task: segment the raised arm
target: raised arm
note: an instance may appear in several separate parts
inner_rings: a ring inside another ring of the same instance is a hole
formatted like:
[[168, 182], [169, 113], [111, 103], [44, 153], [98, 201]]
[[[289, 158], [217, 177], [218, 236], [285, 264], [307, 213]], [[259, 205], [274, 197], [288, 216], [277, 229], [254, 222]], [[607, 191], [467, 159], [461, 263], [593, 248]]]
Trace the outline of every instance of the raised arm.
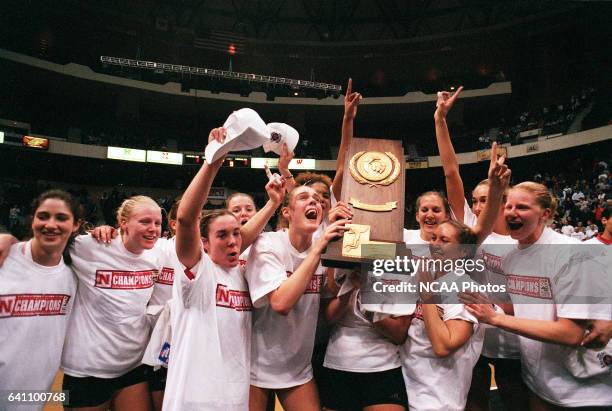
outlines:
[[275, 290], [269, 294], [270, 304], [274, 311], [284, 315], [287, 315], [303, 294], [308, 286], [312, 277], [316, 270], [319, 264], [321, 256], [330, 241], [342, 235], [345, 230], [345, 225], [348, 220], [340, 220], [329, 225], [313, 246], [307, 256], [293, 274], [289, 277]]
[[438, 148], [444, 173], [448, 200], [452, 210], [458, 221], [464, 222], [464, 186], [460, 174], [458, 161], [451, 140], [446, 120], [447, 115], [462, 91], [463, 87], [459, 87], [453, 95], [445, 91], [438, 93], [437, 107], [434, 115], [435, 131]]
[[353, 125], [357, 112], [357, 108], [362, 97], [358, 92], [352, 92], [352, 79], [349, 79], [344, 99], [344, 113], [342, 125], [342, 136], [336, 163], [336, 171], [331, 188], [334, 195], [337, 200], [340, 200], [341, 196], [342, 182], [344, 170], [344, 165], [347, 153], [353, 138]]
[[[176, 249], [179, 260], [184, 266], [190, 268], [197, 264], [201, 257], [201, 248], [200, 225], [201, 211], [207, 200], [208, 195], [214, 179], [224, 160], [224, 155], [212, 164], [204, 163], [187, 188], [182, 198], [177, 211]], [[225, 130], [222, 128], [215, 128], [210, 132], [208, 141], [217, 140], [221, 142], [225, 139]]]
[[258, 211], [246, 224], [242, 226], [240, 231], [241, 233], [242, 241], [241, 252], [247, 248], [255, 241], [277, 209], [282, 202], [283, 197], [285, 193], [285, 188], [286, 180], [282, 178], [276, 178], [269, 178], [269, 180], [265, 187], [269, 199], [263, 208]]
[[476, 226], [473, 229], [478, 238], [477, 243], [480, 244], [491, 234], [494, 225], [498, 217], [502, 202], [503, 196], [509, 185], [511, 175], [511, 171], [504, 162], [506, 161], [504, 157], [497, 158], [497, 144], [494, 142], [491, 149], [489, 173], [488, 172], [489, 186], [487, 200], [484, 208], [478, 218]]
[[281, 154], [279, 158], [278, 167], [280, 175], [285, 179], [285, 186], [286, 192], [291, 192], [296, 184], [293, 176], [289, 169], [289, 165], [291, 161], [294, 157], [294, 152], [290, 151], [286, 143], [283, 143], [281, 150]]

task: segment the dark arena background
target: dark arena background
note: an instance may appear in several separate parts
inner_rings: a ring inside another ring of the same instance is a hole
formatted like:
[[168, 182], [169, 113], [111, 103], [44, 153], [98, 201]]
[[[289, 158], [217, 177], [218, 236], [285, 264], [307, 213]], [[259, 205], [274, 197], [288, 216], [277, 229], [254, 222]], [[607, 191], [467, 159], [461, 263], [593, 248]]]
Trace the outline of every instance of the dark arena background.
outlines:
[[[91, 225], [115, 224], [114, 211], [124, 198], [135, 193], [152, 196], [165, 209], [184, 191], [202, 163], [209, 130], [222, 124], [232, 111], [249, 106], [267, 122], [285, 122], [297, 129], [301, 137], [295, 152], [295, 174], [307, 169], [333, 175], [340, 142], [344, 94], [349, 77], [354, 89], [363, 95], [355, 122], [355, 137], [401, 139], [407, 158], [405, 228], [416, 228], [414, 200], [424, 190], [444, 190], [444, 177], [435, 138], [433, 118], [437, 92], [464, 86], [463, 94], [448, 117], [449, 126], [467, 191], [485, 177], [488, 163], [481, 154], [496, 140], [506, 151], [514, 182], [533, 180], [546, 184], [562, 201], [552, 227], [601, 225], [596, 216], [610, 199], [610, 167], [612, 163], [612, 27], [612, 1], [359, 0], [141, 0], [135, 1], [99, 0], [20, 1], [3, 0], [0, 7], [0, 228], [24, 240], [29, 234], [30, 200], [50, 186], [67, 189], [79, 198]], [[261, 149], [229, 155], [214, 184], [214, 196], [206, 207], [217, 208], [230, 193], [240, 191], [252, 194], [260, 206], [266, 201], [261, 157], [274, 157]], [[577, 192], [584, 193], [578, 202], [571, 198]]]

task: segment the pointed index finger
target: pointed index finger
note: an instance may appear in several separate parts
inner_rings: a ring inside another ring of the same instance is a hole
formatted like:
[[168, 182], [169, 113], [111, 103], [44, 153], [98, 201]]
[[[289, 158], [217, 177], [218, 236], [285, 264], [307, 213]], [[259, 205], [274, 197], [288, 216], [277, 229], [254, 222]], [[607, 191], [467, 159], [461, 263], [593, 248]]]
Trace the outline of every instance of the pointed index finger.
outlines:
[[347, 96], [351, 94], [352, 92], [352, 78], [349, 78], [348, 81], [347, 87], [345, 95]]
[[494, 168], [497, 162], [497, 143], [493, 141], [492, 146], [490, 152], [490, 167], [491, 169]]
[[463, 86], [460, 86], [456, 91], [449, 99], [449, 103], [454, 103], [454, 102], [458, 97], [463, 89]]
[[264, 168], [266, 175], [269, 180], [272, 180], [273, 178], [272, 174], [268, 166], [267, 162], [265, 163], [264, 164]]

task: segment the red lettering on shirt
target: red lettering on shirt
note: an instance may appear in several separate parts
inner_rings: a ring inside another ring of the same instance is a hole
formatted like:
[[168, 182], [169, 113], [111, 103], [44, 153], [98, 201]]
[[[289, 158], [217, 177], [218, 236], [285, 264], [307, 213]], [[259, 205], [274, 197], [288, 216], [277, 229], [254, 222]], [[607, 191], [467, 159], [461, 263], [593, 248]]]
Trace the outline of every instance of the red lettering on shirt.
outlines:
[[[321, 290], [321, 287], [323, 283], [323, 275], [321, 274], [314, 274], [311, 278], [304, 292], [304, 294], [319, 294]], [[293, 273], [289, 271], [287, 271], [287, 277], [290, 277]]]
[[553, 299], [550, 279], [546, 277], [525, 276], [515, 275], [509, 275], [506, 277], [508, 293], [536, 298], [552, 300]]
[[484, 252], [483, 255], [483, 259], [485, 263], [485, 267], [490, 271], [499, 274], [504, 274], [502, 268], [502, 257], [498, 256]]
[[99, 288], [128, 290], [133, 289], [145, 289], [153, 286], [153, 280], [154, 276], [157, 276], [158, 270], [131, 271], [111, 270], [97, 270], [95, 278], [95, 287]]
[[216, 306], [233, 309], [237, 311], [252, 311], [253, 308], [249, 292], [248, 291], [232, 290], [223, 284], [217, 284], [216, 295]]
[[420, 303], [418, 303], [415, 310], [414, 314], [414, 318], [416, 319], [423, 320], [423, 315], [422, 304]]
[[67, 306], [71, 296], [64, 294], [15, 294], [13, 295], [0, 295], [0, 318], [17, 317], [44, 316], [49, 316], [66, 315], [67, 311]]
[[163, 267], [161, 271], [157, 277], [155, 278], [155, 282], [160, 284], [169, 285], [173, 285], [174, 273], [174, 272], [173, 268], [165, 267]]

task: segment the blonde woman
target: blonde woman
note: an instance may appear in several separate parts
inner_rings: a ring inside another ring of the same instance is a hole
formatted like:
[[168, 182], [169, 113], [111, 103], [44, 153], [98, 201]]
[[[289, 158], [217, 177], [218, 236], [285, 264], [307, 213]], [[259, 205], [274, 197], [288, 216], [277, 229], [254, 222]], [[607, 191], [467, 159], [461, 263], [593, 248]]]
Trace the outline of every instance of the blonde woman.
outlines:
[[610, 320], [610, 304], [575, 304], [569, 297], [589, 285], [600, 284], [610, 284], [604, 269], [594, 270], [582, 269], [572, 272], [577, 266], [578, 249], [567, 246], [578, 242], [552, 230], [546, 226], [555, 214], [557, 201], [544, 185], [532, 182], [523, 182], [510, 189], [504, 211], [504, 216], [512, 237], [519, 243], [503, 260], [503, 270], [508, 280], [508, 290], [514, 305], [514, 316], [492, 310], [491, 304], [479, 304], [478, 296], [466, 296], [467, 308], [480, 321], [519, 335], [523, 379], [530, 391], [530, 405], [532, 410], [555, 410], [576, 407], [612, 407], [612, 379], [609, 375], [579, 379], [575, 378], [563, 365], [567, 346], [577, 346], [582, 342], [589, 320]]

